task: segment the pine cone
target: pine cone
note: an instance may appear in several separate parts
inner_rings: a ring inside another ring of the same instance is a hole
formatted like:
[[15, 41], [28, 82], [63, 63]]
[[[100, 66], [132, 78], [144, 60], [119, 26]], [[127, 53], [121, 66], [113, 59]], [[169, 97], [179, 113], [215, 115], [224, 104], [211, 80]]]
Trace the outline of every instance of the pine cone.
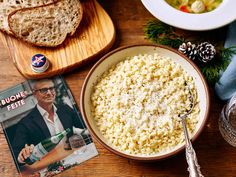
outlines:
[[193, 60], [195, 60], [198, 55], [197, 48], [196, 50], [196, 45], [191, 43], [192, 42], [188, 42], [186, 43], [182, 43], [179, 47], [178, 51], [179, 51], [185, 55], [189, 58]]
[[214, 46], [211, 44], [207, 42], [204, 42], [200, 44], [197, 47], [197, 51], [199, 55], [199, 60], [206, 63], [210, 61], [214, 58], [216, 54], [216, 50]]

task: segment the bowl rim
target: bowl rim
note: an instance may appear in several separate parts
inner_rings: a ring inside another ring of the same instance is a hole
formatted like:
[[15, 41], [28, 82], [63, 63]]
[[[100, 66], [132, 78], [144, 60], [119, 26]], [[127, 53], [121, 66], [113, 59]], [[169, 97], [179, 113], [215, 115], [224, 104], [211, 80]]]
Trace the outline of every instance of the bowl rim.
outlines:
[[208, 86], [206, 81], [203, 75], [197, 66], [191, 60], [181, 53], [174, 49], [166, 46], [153, 44], [135, 44], [131, 45], [127, 45], [120, 47], [117, 48], [111, 51], [98, 60], [90, 70], [86, 77], [84, 82], [82, 88], [80, 96], [80, 110], [83, 118], [87, 127], [94, 138], [104, 147], [110, 151], [122, 157], [128, 158], [129, 159], [145, 161], [154, 161], [164, 159], [172, 156], [177, 154], [183, 150], [185, 146], [184, 145], [174, 151], [173, 152], [157, 156], [145, 157], [147, 156], [134, 156], [127, 154], [121, 152], [104, 143], [91, 127], [89, 123], [87, 115], [86, 115], [84, 106], [85, 98], [84, 100], [85, 94], [85, 90], [87, 86], [88, 82], [94, 71], [101, 63], [112, 55], [118, 52], [128, 48], [139, 47], [154, 47], [166, 49], [179, 55], [188, 62], [192, 65], [199, 75], [202, 82], [203, 83], [206, 94], [206, 110], [202, 123], [199, 128], [198, 130], [192, 138], [191, 141], [195, 141], [197, 137], [199, 137], [200, 134], [203, 130], [209, 116], [210, 108], [210, 94]]
[[[198, 14], [181, 12], [181, 11], [176, 9], [170, 5], [164, 0], [158, 1], [158, 2], [154, 0], [141, 0], [142, 3], [145, 8], [155, 17], [161, 21], [169, 25], [182, 29], [193, 31], [206, 31], [215, 29], [220, 28], [236, 20], [236, 15], [234, 12], [234, 8], [232, 8], [236, 5], [236, 1], [230, 0], [223, 0], [219, 6], [215, 9], [209, 12], [202, 13]], [[173, 20], [173, 16], [174, 17], [179, 20]], [[171, 13], [166, 13], [166, 11], [168, 11]], [[167, 14], [171, 14], [172, 15], [167, 15]]]

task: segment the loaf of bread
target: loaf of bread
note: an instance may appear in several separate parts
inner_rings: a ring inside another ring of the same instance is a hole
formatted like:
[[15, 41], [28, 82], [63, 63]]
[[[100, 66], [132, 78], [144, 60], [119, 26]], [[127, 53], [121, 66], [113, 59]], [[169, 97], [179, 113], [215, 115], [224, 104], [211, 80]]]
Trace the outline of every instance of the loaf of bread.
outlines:
[[16, 10], [29, 7], [34, 7], [48, 4], [52, 3], [57, 0], [0, 0], [0, 30], [5, 32], [9, 34], [11, 34], [11, 32], [9, 28], [8, 22], [8, 18], [9, 14], [15, 11]]
[[67, 35], [73, 35], [79, 25], [82, 18], [82, 6], [79, 0], [58, 0], [57, 2], [46, 5], [36, 7], [32, 8], [26, 8], [18, 10], [10, 14], [8, 20], [9, 26], [12, 33], [17, 37], [29, 43], [39, 46], [54, 47], [59, 45], [65, 40]]

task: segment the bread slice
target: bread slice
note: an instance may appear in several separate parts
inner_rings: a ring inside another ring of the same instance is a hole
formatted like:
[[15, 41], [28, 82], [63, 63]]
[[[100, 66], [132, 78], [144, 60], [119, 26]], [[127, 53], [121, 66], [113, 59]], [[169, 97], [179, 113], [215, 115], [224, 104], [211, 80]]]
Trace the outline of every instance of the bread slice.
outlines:
[[79, 25], [82, 18], [82, 6], [79, 0], [59, 0], [58, 2], [51, 4], [37, 7], [33, 8], [21, 9], [14, 12], [9, 15], [8, 22], [11, 30], [15, 36], [29, 43], [39, 46], [54, 47], [61, 44], [65, 39], [68, 34], [73, 35]]
[[57, 0], [0, 0], [0, 30], [5, 32], [9, 34], [11, 34], [11, 32], [9, 28], [8, 21], [8, 15], [16, 10], [23, 8], [32, 7], [34, 7], [48, 4], [52, 3]]

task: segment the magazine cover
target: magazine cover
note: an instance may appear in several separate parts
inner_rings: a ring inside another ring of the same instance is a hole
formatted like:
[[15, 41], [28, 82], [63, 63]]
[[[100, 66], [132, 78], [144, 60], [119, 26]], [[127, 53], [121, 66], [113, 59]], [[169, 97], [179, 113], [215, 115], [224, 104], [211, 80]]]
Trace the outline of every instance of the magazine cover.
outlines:
[[50, 79], [32, 80], [28, 80], [14, 87], [1, 92], [0, 93], [0, 120], [11, 152], [17, 168], [19, 172], [22, 176], [52, 176], [83, 162], [97, 155], [98, 153], [89, 133], [77, 108], [74, 100], [69, 89], [61, 76], [58, 76]]

